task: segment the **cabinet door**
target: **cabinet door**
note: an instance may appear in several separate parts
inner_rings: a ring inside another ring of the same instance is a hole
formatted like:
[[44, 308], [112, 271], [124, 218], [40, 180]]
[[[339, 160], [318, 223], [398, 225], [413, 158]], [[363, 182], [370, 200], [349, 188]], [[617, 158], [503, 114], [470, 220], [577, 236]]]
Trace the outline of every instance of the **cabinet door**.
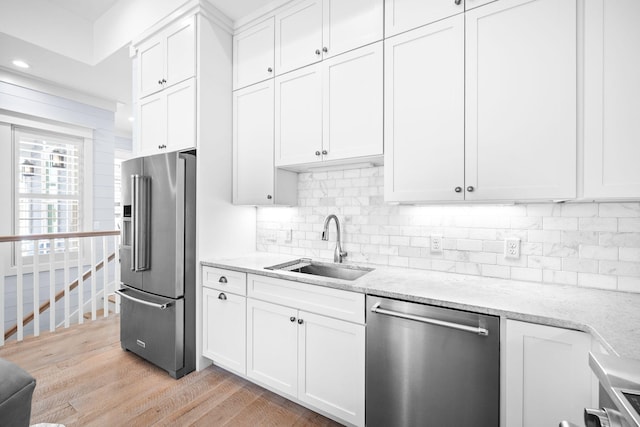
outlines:
[[138, 105], [139, 137], [139, 154], [152, 154], [160, 151], [162, 146], [166, 146], [167, 138], [166, 105], [166, 98], [163, 93], [158, 93], [139, 100]]
[[297, 310], [248, 298], [247, 303], [247, 376], [293, 397], [297, 397], [297, 360], [298, 338]]
[[454, 190], [464, 185], [464, 15], [459, 15], [385, 40], [385, 201], [463, 200], [463, 192]]
[[466, 12], [466, 163], [465, 176], [467, 200], [510, 200], [567, 199], [576, 197], [576, 0], [501, 0]]
[[381, 40], [383, 36], [383, 0], [324, 0], [323, 7], [323, 57], [326, 58]]
[[211, 359], [217, 364], [243, 375], [246, 373], [246, 298], [225, 292], [203, 287], [203, 355]]
[[257, 84], [235, 92], [233, 98], [233, 166], [233, 180], [234, 186], [233, 201], [237, 204], [254, 204], [261, 205], [274, 204], [274, 164], [273, 160], [274, 144], [273, 136], [274, 122], [274, 83], [272, 79], [266, 82]]
[[465, 8], [465, 10], [469, 10], [492, 2], [497, 0], [464, 0]]
[[383, 61], [382, 42], [343, 54], [323, 62], [323, 133], [323, 160], [332, 160], [383, 154]]
[[298, 359], [299, 371], [298, 388], [300, 400], [358, 426], [364, 426], [365, 398], [364, 394], [365, 374], [365, 326], [300, 311], [299, 317], [303, 322], [300, 329]]
[[640, 198], [640, 82], [640, 50], [637, 45], [640, 38], [640, 2], [632, 0], [609, 1], [595, 0], [585, 3], [585, 99], [584, 196], [588, 198]]
[[322, 0], [306, 0], [280, 13], [275, 16], [275, 66], [277, 75], [320, 61], [322, 57]]
[[414, 28], [437, 21], [450, 16], [464, 12], [464, 0], [458, 4], [453, 0], [385, 0], [385, 36], [389, 37]]
[[165, 34], [166, 56], [165, 77], [166, 81], [165, 86], [168, 87], [195, 76], [196, 62], [196, 53], [195, 22], [193, 17], [174, 27], [169, 28]]
[[274, 65], [274, 18], [272, 17], [235, 35], [233, 39], [233, 84], [234, 90], [268, 79], [274, 75], [273, 69]]
[[166, 95], [166, 113], [165, 117], [167, 129], [167, 145], [169, 150], [174, 150], [192, 148], [196, 146], [195, 126], [196, 125], [195, 112], [196, 105], [195, 94], [195, 79], [191, 79], [167, 89], [162, 93]]
[[141, 98], [163, 89], [164, 67], [164, 40], [160, 37], [158, 37], [139, 47], [138, 77], [139, 75], [138, 88], [138, 97]]
[[320, 63], [277, 77], [275, 81], [275, 145], [276, 149], [275, 158], [275, 166], [282, 166], [309, 163], [321, 160], [322, 140], [322, 84]]
[[561, 420], [567, 420], [577, 425], [582, 425], [583, 409], [597, 403], [597, 389], [592, 389], [592, 376], [588, 363], [588, 356], [591, 346], [591, 339], [586, 333], [516, 321], [508, 320], [506, 326], [506, 390], [504, 391], [506, 416], [505, 425], [511, 427], [555, 426]]

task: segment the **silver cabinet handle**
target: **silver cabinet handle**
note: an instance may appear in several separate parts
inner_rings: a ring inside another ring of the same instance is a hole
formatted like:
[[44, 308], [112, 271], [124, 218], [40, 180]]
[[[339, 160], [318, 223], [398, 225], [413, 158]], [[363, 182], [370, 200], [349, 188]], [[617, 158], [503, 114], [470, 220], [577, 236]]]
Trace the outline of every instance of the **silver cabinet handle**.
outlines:
[[460, 5], [462, 0], [455, 0], [455, 4], [457, 5]]
[[320, 49], [316, 49], [315, 54], [317, 55], [321, 55], [321, 53]]
[[268, 70], [267, 68], [268, 73], [272, 73], [273, 71], [272, 67], [268, 67]]
[[469, 192], [473, 192], [474, 191], [474, 187], [473, 186], [469, 186], [465, 189]]
[[325, 54], [326, 53], [328, 52], [328, 48], [327, 47], [323, 47], [322, 50]]
[[303, 319], [299, 319], [298, 318], [297, 323], [301, 325], [302, 324], [304, 323]]
[[296, 320], [296, 318], [292, 316], [291, 318], [290, 316], [290, 321], [293, 322], [297, 321]]
[[228, 283], [228, 281], [226, 277], [225, 276], [221, 276], [218, 281], [220, 283]]
[[267, 195], [267, 199], [270, 200], [272, 199], [272, 195]]
[[419, 322], [441, 326], [463, 331], [474, 333], [482, 336], [486, 336], [490, 333], [486, 328], [476, 327], [472, 327], [464, 325], [418, 316], [393, 311], [380, 308], [380, 303], [376, 303], [370, 310], [375, 313], [386, 315]]
[[147, 301], [130, 296], [125, 293], [126, 289], [121, 289], [119, 290], [115, 290], [115, 293], [129, 300], [148, 306], [156, 308], [163, 310], [166, 309], [171, 306], [171, 303], [160, 304]]
[[223, 300], [227, 300], [227, 296], [223, 293], [221, 293], [218, 295], [218, 299]]
[[325, 155], [329, 154], [328, 153], [328, 151], [326, 150], [322, 150], [322, 154]]
[[459, 187], [455, 187], [455, 191], [456, 193], [460, 193], [462, 190], [462, 188], [458, 186]]
[[321, 152], [320, 151], [316, 151], [315, 154], [316, 156], [320, 156], [321, 154]]

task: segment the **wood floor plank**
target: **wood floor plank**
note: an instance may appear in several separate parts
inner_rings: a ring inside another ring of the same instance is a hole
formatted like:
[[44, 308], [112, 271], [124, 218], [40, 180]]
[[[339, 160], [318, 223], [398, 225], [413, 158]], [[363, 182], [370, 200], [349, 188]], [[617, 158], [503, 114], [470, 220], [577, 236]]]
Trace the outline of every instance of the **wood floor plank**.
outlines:
[[339, 425], [332, 421], [216, 366], [209, 367], [199, 372], [194, 372], [178, 380], [171, 378], [166, 372], [131, 353], [122, 350], [119, 340], [119, 315], [58, 330], [54, 333], [43, 332], [40, 337], [30, 337], [21, 342], [10, 342], [0, 348], [0, 357], [13, 361], [36, 378], [36, 388], [33, 395], [31, 424], [42, 423], [61, 423], [67, 427], [172, 426], [330, 426]]

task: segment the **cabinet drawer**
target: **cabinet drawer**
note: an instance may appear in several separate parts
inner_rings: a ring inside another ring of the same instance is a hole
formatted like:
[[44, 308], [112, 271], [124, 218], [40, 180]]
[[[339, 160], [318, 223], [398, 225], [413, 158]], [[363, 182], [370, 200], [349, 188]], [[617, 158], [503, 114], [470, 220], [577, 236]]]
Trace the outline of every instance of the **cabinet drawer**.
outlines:
[[364, 294], [302, 283], [257, 275], [248, 274], [248, 296], [254, 298], [279, 304], [335, 318], [363, 324], [364, 320]]
[[239, 295], [246, 296], [246, 273], [222, 269], [212, 267], [202, 266], [202, 282], [203, 286]]

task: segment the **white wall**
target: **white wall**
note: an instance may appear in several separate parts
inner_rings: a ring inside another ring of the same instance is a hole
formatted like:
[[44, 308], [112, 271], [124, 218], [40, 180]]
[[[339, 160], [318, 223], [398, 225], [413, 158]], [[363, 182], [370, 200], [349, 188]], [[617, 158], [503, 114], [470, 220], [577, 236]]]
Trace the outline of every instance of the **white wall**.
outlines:
[[[469, 204], [460, 205], [404, 206], [385, 204], [383, 200], [383, 167], [301, 174], [298, 183], [298, 208], [259, 208], [257, 218], [257, 250], [323, 259], [332, 261], [335, 242], [335, 227], [331, 223], [329, 243], [321, 240], [322, 225], [326, 215], [336, 213], [342, 221], [344, 248], [349, 253], [345, 262], [366, 263], [452, 272], [502, 278], [589, 287], [640, 293], [640, 203], [606, 203], [528, 204], [504, 206]], [[503, 257], [504, 237], [521, 238], [521, 257], [515, 261]], [[439, 234], [444, 237], [442, 254], [431, 253], [430, 249], [430, 234]], [[292, 230], [292, 242], [285, 242], [286, 230]]]

